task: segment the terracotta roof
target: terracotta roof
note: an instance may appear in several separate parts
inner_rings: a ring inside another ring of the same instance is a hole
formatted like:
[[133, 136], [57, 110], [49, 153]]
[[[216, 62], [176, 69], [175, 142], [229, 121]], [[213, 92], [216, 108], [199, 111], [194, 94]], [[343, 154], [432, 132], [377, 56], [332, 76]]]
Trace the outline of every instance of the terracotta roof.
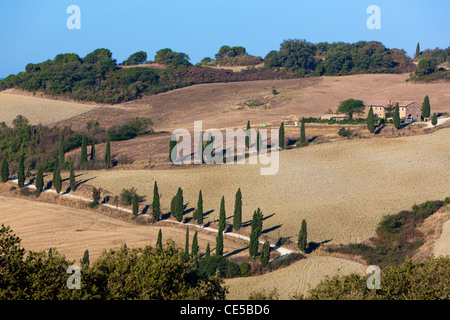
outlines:
[[376, 101], [368, 105], [371, 106], [383, 107], [389, 104], [395, 106], [397, 102], [398, 103], [400, 107], [406, 107], [414, 103], [414, 101]]

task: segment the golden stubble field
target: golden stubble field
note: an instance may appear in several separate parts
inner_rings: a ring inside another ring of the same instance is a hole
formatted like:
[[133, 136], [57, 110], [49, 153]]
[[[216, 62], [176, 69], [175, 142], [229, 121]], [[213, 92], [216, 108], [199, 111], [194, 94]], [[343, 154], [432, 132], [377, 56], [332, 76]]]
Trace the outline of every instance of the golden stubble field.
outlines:
[[[186, 236], [186, 229], [181, 227], [142, 225], [113, 218], [95, 211], [79, 209], [53, 204], [15, 198], [0, 196], [0, 223], [10, 226], [16, 235], [22, 239], [21, 246], [28, 250], [38, 251], [47, 250], [51, 247], [65, 255], [68, 260], [78, 263], [83, 256], [85, 249], [89, 250], [91, 263], [101, 254], [104, 249], [119, 248], [126, 244], [128, 248], [136, 247], [155, 246], [160, 228], [162, 232], [163, 245], [170, 238], [180, 247], [184, 249]], [[198, 232], [198, 239], [200, 251], [204, 253], [209, 242], [213, 255], [215, 246], [215, 233]], [[246, 253], [242, 249], [247, 247], [247, 244], [225, 239], [224, 238], [224, 256], [235, 251]], [[196, 229], [189, 228], [190, 245]]]
[[3, 121], [8, 125], [15, 119], [17, 115], [24, 115], [30, 122], [33, 125], [39, 124], [48, 125], [80, 115], [96, 109], [98, 106], [66, 101], [61, 101], [36, 97], [25, 93], [13, 90], [7, 90], [0, 93], [0, 122]]
[[226, 212], [228, 217], [233, 216], [235, 192], [241, 187], [243, 198], [243, 221], [250, 221], [254, 210], [260, 207], [265, 217], [263, 236], [275, 241], [281, 236], [288, 237], [295, 242], [303, 218], [307, 220], [309, 241], [334, 243], [346, 243], [362, 241], [374, 235], [376, 226], [383, 215], [394, 214], [415, 204], [430, 200], [441, 200], [450, 195], [450, 129], [446, 128], [430, 134], [396, 138], [360, 139], [339, 141], [280, 152], [279, 170], [276, 175], [260, 176], [260, 165], [244, 165], [230, 164], [195, 167], [173, 170], [106, 170], [83, 172], [80, 179], [93, 179], [88, 182], [119, 195], [124, 188], [135, 187], [140, 195], [146, 195], [145, 202], [150, 203], [152, 199], [154, 180], [158, 182], [163, 208], [169, 211], [171, 200], [179, 186], [183, 188], [185, 202], [188, 208], [194, 208], [197, 202], [198, 192], [202, 189], [205, 211], [213, 211], [206, 217], [206, 221], [218, 220], [221, 196], [225, 196]]

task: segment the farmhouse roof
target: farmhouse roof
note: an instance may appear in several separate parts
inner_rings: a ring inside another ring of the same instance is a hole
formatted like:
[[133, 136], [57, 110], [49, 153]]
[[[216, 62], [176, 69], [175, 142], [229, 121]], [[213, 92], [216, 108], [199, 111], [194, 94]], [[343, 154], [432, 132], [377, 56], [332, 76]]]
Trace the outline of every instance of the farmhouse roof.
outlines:
[[399, 107], [406, 107], [414, 103], [414, 101], [394, 101], [388, 100], [390, 101], [376, 101], [370, 104], [371, 106], [384, 107], [388, 105], [394, 105], [394, 107], [397, 102], [399, 105]]

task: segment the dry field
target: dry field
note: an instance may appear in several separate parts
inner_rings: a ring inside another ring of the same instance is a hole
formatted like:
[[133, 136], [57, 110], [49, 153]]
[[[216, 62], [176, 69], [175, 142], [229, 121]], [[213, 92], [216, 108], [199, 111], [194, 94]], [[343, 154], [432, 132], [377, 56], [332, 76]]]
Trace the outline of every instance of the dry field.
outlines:
[[450, 155], [450, 127], [429, 134], [396, 138], [363, 139], [345, 140], [281, 152], [278, 174], [266, 176], [260, 175], [260, 165], [240, 165], [234, 164], [193, 166], [186, 168], [150, 170], [107, 170], [83, 172], [80, 179], [91, 179], [89, 183], [118, 194], [125, 188], [136, 187], [139, 194], [146, 195], [146, 202], [151, 202], [154, 181], [158, 181], [162, 206], [169, 212], [170, 202], [179, 186], [183, 188], [185, 201], [190, 209], [195, 207], [199, 190], [203, 191], [204, 211], [214, 210], [207, 216], [206, 221], [217, 220], [221, 196], [225, 196], [227, 217], [231, 217], [234, 209], [234, 196], [237, 189], [241, 188], [243, 196], [243, 221], [250, 220], [254, 210], [259, 207], [267, 218], [264, 222], [265, 234], [274, 242], [280, 236], [290, 237], [295, 243], [302, 219], [307, 219], [309, 240], [316, 242], [346, 243], [362, 241], [374, 235], [376, 226], [383, 215], [396, 213], [403, 209], [409, 209], [412, 205], [429, 200], [443, 199], [450, 194], [450, 173], [448, 162]]
[[245, 300], [249, 298], [250, 294], [256, 292], [262, 292], [267, 294], [276, 288], [279, 300], [287, 300], [292, 299], [294, 295], [301, 294], [307, 294], [308, 289], [313, 288], [326, 276], [345, 275], [352, 273], [365, 274], [366, 267], [355, 262], [338, 258], [315, 256], [308, 256], [308, 258], [299, 261], [289, 266], [264, 275], [246, 278], [237, 278], [225, 280], [225, 284], [229, 287], [229, 293], [227, 297], [229, 299]]
[[17, 115], [23, 115], [29, 120], [31, 124], [35, 125], [40, 123], [44, 125], [48, 125], [77, 116], [84, 114], [97, 108], [95, 105], [90, 105], [72, 102], [40, 98], [27, 94], [12, 90], [7, 90], [0, 93], [0, 122], [5, 121], [9, 126]]
[[[245, 126], [248, 119], [254, 124], [277, 122], [295, 117], [319, 116], [330, 108], [335, 111], [340, 101], [349, 98], [361, 99], [366, 103], [379, 100], [414, 100], [421, 104], [425, 95], [429, 95], [433, 112], [450, 112], [450, 83], [417, 84], [405, 82], [410, 74], [372, 74], [335, 77], [328, 77], [282, 80], [271, 80], [208, 84], [197, 85], [151, 96], [147, 96], [139, 100], [121, 104], [119, 108], [102, 107], [89, 113], [87, 117], [75, 117], [60, 124], [84, 128], [86, 123], [86, 118], [99, 121], [100, 125], [109, 126], [134, 116], [144, 116], [151, 117], [154, 121], [156, 130], [165, 131], [172, 131], [177, 128], [192, 129], [194, 121], [202, 120], [204, 129], [236, 127]], [[258, 107], [244, 107], [244, 103], [255, 99], [261, 99], [266, 103]], [[279, 94], [272, 96], [272, 88], [276, 88]]]
[[447, 206], [447, 207], [446, 211], [448, 220], [444, 223], [441, 229], [441, 233], [438, 239], [434, 242], [433, 253], [436, 256], [450, 256], [450, 206]]
[[[22, 239], [21, 246], [28, 250], [47, 250], [51, 247], [55, 248], [69, 260], [79, 262], [87, 248], [90, 254], [90, 260], [94, 261], [104, 249], [118, 248], [125, 244], [129, 247], [143, 247], [147, 245], [155, 245], [160, 227], [162, 229], [163, 244], [170, 238], [183, 248], [185, 244], [186, 229], [179, 227], [174, 227], [142, 225], [113, 218], [95, 211], [78, 209], [52, 204], [15, 198], [0, 196], [0, 223], [11, 226], [13, 232]], [[215, 234], [206, 232], [198, 232], [198, 239], [201, 252], [205, 252], [208, 241], [214, 254]], [[247, 244], [242, 244], [235, 241], [224, 239], [224, 255], [246, 248]], [[190, 228], [190, 244], [195, 230]]]

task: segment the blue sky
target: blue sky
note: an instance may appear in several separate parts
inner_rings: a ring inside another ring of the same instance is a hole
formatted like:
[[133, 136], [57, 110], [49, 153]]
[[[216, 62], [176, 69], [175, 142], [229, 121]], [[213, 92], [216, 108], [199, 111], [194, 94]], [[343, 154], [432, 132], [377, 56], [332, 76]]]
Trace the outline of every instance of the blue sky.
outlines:
[[[258, 0], [229, 0], [225, 1], [203, 0], [174, 0], [170, 1], [136, 0], [17, 0], [1, 2], [0, 7], [0, 38], [2, 45], [0, 52], [0, 78], [23, 71], [28, 62], [35, 63], [54, 58], [58, 53], [76, 53], [82, 57], [98, 48], [109, 48], [113, 53], [113, 58], [121, 62], [134, 52], [142, 50], [147, 52], [149, 59], [153, 59], [156, 51], [162, 48], [168, 48], [188, 54], [193, 64], [208, 56], [213, 57], [223, 44], [244, 46], [250, 54], [264, 57], [270, 50], [278, 50], [281, 42], [286, 39], [305, 39], [310, 42], [335, 41], [354, 42], [362, 40], [374, 40], [383, 42], [387, 47], [404, 49], [412, 56], [418, 41], [422, 48], [450, 47], [450, 18], [450, 0], [307, 0]], [[69, 16], [66, 12], [69, 5], [78, 5], [81, 10], [81, 30], [69, 30], [65, 24]], [[370, 5], [378, 5], [381, 12], [381, 29], [369, 30], [365, 24], [370, 15], [366, 11]]]

